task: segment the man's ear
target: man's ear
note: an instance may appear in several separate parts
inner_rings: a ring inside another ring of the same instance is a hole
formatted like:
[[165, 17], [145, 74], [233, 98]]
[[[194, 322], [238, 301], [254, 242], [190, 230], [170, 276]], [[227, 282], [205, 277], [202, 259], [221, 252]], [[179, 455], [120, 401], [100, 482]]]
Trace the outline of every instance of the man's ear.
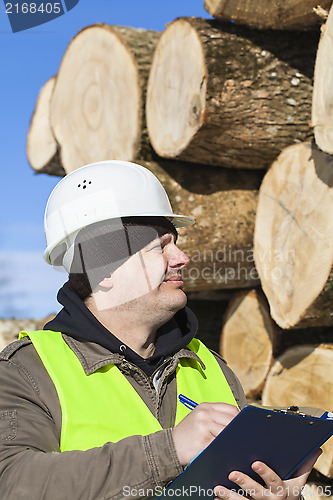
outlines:
[[108, 277], [106, 277], [97, 285], [100, 287], [110, 289], [113, 287], [113, 282], [112, 275]]

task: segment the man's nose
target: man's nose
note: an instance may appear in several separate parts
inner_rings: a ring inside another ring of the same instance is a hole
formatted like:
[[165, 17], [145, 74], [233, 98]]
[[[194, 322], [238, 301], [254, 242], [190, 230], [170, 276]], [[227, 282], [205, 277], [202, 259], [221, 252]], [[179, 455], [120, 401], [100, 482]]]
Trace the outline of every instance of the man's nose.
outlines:
[[173, 245], [173, 247], [170, 253], [169, 260], [169, 264], [171, 267], [180, 269], [185, 267], [189, 264], [190, 260], [190, 259], [186, 253], [181, 250], [175, 245]]

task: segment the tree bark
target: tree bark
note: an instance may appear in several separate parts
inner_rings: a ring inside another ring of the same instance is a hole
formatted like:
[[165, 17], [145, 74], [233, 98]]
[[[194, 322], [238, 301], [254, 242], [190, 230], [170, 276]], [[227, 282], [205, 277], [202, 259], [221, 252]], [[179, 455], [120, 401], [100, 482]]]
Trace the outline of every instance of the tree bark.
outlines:
[[[329, 411], [332, 410], [333, 392], [333, 386], [332, 382], [333, 374], [333, 345], [319, 344], [321, 345], [296, 346], [289, 349], [276, 360], [267, 377], [262, 396], [262, 404], [266, 406], [288, 406], [292, 405], [303, 406], [309, 406]], [[322, 474], [329, 477], [333, 477], [333, 438], [331, 438], [323, 447], [323, 454], [315, 464], [315, 468]]]
[[333, 158], [322, 152], [313, 144], [304, 143], [290, 147], [283, 151], [264, 178], [260, 190], [255, 228], [254, 245], [254, 255], [263, 290], [270, 305], [271, 315], [281, 328], [300, 328], [314, 326], [328, 326], [333, 324], [332, 304], [333, 296], [333, 275], [332, 271], [333, 247]]
[[60, 162], [59, 152], [57, 143], [50, 125], [50, 106], [51, 98], [54, 87], [56, 77], [51, 77], [40, 90], [33, 115], [31, 121], [27, 137], [27, 155], [29, 163], [34, 170], [39, 173], [47, 173], [52, 175], [63, 176], [64, 170]]
[[[158, 35], [154, 32], [135, 30], [136, 42], [135, 50], [136, 60], [132, 51], [130, 28], [114, 28], [104, 24], [97, 24], [81, 30], [70, 43], [60, 65], [51, 103], [51, 123], [56, 139], [60, 146], [61, 161], [67, 174], [81, 166], [92, 162], [109, 159], [134, 160], [139, 152], [142, 130], [142, 111], [143, 107], [142, 86], [147, 76], [147, 69]], [[139, 69], [142, 60], [142, 73]]]
[[318, 49], [315, 67], [312, 109], [312, 124], [314, 128], [314, 136], [317, 145], [326, 153], [333, 154], [333, 95], [332, 91], [333, 85], [333, 17], [333, 9], [332, 7], [326, 24], [322, 28], [322, 34]]
[[191, 165], [173, 161], [160, 161], [158, 162], [139, 162], [157, 176], [167, 191], [174, 213], [189, 215], [196, 219], [196, 224], [191, 227], [179, 229], [179, 247], [191, 257], [191, 263], [183, 273], [186, 291], [243, 288], [256, 286], [259, 282], [253, 259], [253, 235], [258, 191], [262, 177], [261, 172], [243, 170], [235, 171], [194, 164]]
[[162, 34], [156, 47], [148, 83], [147, 104], [147, 123], [151, 143], [158, 155], [193, 162], [205, 163], [217, 166], [245, 168], [267, 168], [280, 152], [289, 145], [302, 141], [312, 133], [310, 123], [313, 67], [320, 30], [308, 33], [294, 32], [261, 32], [217, 21], [192, 18], [180, 18], [170, 24]]
[[[207, 11], [214, 17], [233, 21], [241, 24], [245, 24], [253, 28], [266, 29], [284, 29], [289, 30], [294, 29], [299, 30], [304, 29], [308, 29], [320, 23], [320, 17], [316, 14], [314, 10], [318, 5], [318, 0], [258, 0], [254, 2], [253, 0], [205, 0], [204, 6]], [[320, 6], [325, 9], [329, 9], [333, 0], [320, 0]]]
[[267, 303], [257, 290], [238, 292], [231, 301], [225, 314], [220, 342], [220, 352], [227, 361], [229, 365], [239, 378], [247, 397], [253, 398], [261, 391], [270, 368], [273, 361], [273, 355], [276, 339], [276, 332], [274, 323], [270, 317], [269, 310]]

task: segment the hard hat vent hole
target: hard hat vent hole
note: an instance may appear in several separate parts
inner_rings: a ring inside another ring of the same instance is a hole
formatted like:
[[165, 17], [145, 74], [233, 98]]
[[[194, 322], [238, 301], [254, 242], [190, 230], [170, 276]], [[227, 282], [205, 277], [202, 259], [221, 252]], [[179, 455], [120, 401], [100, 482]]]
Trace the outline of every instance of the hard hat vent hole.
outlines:
[[79, 186], [76, 187], [81, 188], [82, 186], [82, 189], [86, 189], [88, 183], [89, 185], [92, 184], [92, 181], [83, 180], [82, 185], [81, 183], [77, 185]]

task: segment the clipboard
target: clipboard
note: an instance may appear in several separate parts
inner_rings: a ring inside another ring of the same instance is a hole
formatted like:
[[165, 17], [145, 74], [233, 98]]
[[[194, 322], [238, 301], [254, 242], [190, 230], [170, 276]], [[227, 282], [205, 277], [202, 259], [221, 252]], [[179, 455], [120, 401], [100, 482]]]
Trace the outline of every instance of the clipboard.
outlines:
[[193, 500], [205, 498], [214, 498], [213, 490], [215, 486], [220, 485], [238, 491], [242, 489], [228, 479], [229, 473], [235, 470], [243, 472], [261, 484], [264, 484], [261, 478], [251, 468], [251, 464], [257, 460], [262, 461], [270, 467], [283, 479], [289, 479], [303, 462], [333, 434], [333, 414], [317, 409], [314, 416], [303, 412], [311, 409], [307, 408], [301, 411], [298, 407], [290, 407], [286, 409], [276, 409], [251, 405], [247, 405], [223, 430], [212, 443], [195, 457], [180, 476], [173, 481], [158, 498], [173, 496], [184, 497], [188, 496]]

